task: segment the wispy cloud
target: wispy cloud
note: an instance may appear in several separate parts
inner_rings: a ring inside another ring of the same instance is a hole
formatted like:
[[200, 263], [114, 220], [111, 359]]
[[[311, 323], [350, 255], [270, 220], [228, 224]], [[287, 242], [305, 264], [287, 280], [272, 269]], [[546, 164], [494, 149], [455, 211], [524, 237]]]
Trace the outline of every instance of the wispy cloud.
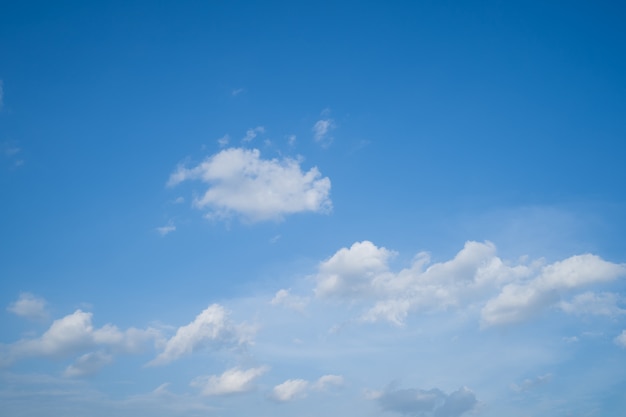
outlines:
[[262, 126], [256, 126], [258, 127], [247, 129], [246, 134], [242, 140], [245, 143], [249, 143], [259, 135], [265, 132], [265, 128]]
[[176, 231], [176, 226], [172, 224], [167, 224], [167, 225], [159, 227], [156, 228], [157, 232], [162, 236], [166, 236], [166, 235], [175, 231]]
[[232, 96], [237, 96], [246, 92], [247, 91], [243, 88], [239, 88], [232, 90], [231, 93]]

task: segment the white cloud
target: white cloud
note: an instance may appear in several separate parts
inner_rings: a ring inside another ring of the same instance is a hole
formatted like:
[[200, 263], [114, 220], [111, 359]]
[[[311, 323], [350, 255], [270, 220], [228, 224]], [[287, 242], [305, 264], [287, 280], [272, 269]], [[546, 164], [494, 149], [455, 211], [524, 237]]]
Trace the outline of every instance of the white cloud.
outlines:
[[571, 257], [561, 261], [543, 267], [539, 275], [529, 280], [509, 284], [503, 287], [499, 295], [488, 301], [482, 310], [482, 324], [486, 326], [513, 323], [524, 320], [535, 315], [547, 307], [557, 302], [561, 292], [597, 283], [601, 283], [613, 280], [626, 274], [626, 269], [624, 265], [610, 263], [594, 255], [586, 254]]
[[428, 390], [416, 389], [399, 389], [389, 388], [382, 392], [375, 392], [370, 394], [369, 398], [377, 400], [381, 408], [385, 411], [394, 412], [405, 415], [414, 415], [426, 417], [458, 417], [475, 408], [477, 401], [474, 393], [466, 387], [462, 387], [448, 395], [436, 388]]
[[109, 352], [132, 353], [137, 353], [141, 351], [147, 342], [160, 338], [160, 333], [153, 329], [144, 330], [133, 328], [122, 331], [113, 325], [107, 324], [99, 328], [94, 328], [92, 321], [92, 313], [76, 310], [75, 312], [53, 322], [48, 330], [41, 337], [20, 340], [8, 346], [8, 351], [6, 361], [11, 362], [24, 357], [63, 357], [95, 348], [105, 349]]
[[617, 294], [604, 292], [604, 293], [597, 294], [592, 292], [587, 292], [574, 297], [571, 302], [562, 302], [558, 305], [563, 311], [570, 314], [585, 315], [596, 315], [615, 316], [625, 314], [626, 310], [620, 308], [617, 304], [621, 301], [621, 297]]
[[247, 221], [280, 220], [286, 215], [302, 212], [329, 213], [332, 206], [329, 196], [331, 184], [327, 177], [322, 178], [319, 170], [315, 167], [303, 173], [297, 160], [288, 158], [265, 160], [261, 159], [259, 150], [248, 150], [240, 148], [228, 148], [208, 158], [196, 167], [188, 168], [181, 166], [169, 177], [168, 186], [174, 186], [186, 180], [199, 180], [210, 185], [208, 190], [193, 202], [196, 207], [202, 209], [208, 209], [210, 217], [225, 218], [237, 213]]
[[243, 88], [238, 88], [233, 90], [232, 90], [231, 94], [233, 95], [231, 96], [237, 96], [245, 92], [246, 90]]
[[169, 363], [179, 358], [201, 350], [208, 349], [233, 348], [239, 346], [244, 346], [251, 343], [253, 328], [244, 324], [235, 325], [229, 318], [227, 312], [221, 305], [213, 304], [200, 313], [192, 322], [179, 328], [174, 336], [167, 341], [163, 351], [147, 365], [161, 365]]
[[31, 319], [45, 319], [49, 316], [46, 310], [46, 302], [44, 299], [27, 292], [25, 292], [20, 294], [18, 300], [10, 304], [7, 308], [8, 311], [19, 316]]
[[[411, 311], [438, 310], [462, 307], [474, 303], [483, 306], [481, 313], [483, 327], [511, 323], [524, 320], [559, 302], [561, 296], [581, 287], [609, 281], [626, 274], [626, 266], [605, 261], [594, 255], [578, 255], [547, 265], [541, 260], [533, 262], [521, 260], [516, 264], [505, 262], [496, 255], [496, 248], [492, 243], [467, 242], [462, 250], [451, 260], [430, 265], [430, 256], [426, 253], [418, 253], [409, 267], [396, 272], [391, 270], [389, 263], [395, 253], [385, 248], [379, 247], [368, 241], [354, 243], [350, 248], [343, 248], [321, 263], [315, 276], [316, 284], [314, 292], [318, 298], [333, 298], [353, 303], [374, 303], [360, 318], [366, 321], [385, 320], [401, 326]], [[560, 304], [563, 309], [587, 308], [586, 312], [606, 311], [611, 296], [605, 295], [591, 299], [588, 295], [574, 300], [575, 304]], [[613, 307], [612, 313], [619, 312]]]
[[331, 387], [340, 387], [344, 385], [344, 379], [342, 376], [329, 374], [330, 375], [324, 375], [317, 380], [313, 385], [313, 389], [321, 391], [325, 391]]
[[230, 136], [227, 134], [221, 137], [222, 138], [217, 139], [218, 144], [220, 147], [224, 147], [227, 146], [230, 140]]
[[202, 395], [211, 396], [217, 396], [248, 392], [254, 388], [253, 382], [267, 371], [268, 367], [259, 367], [243, 370], [239, 368], [234, 368], [227, 370], [219, 376], [215, 375], [198, 377], [193, 380], [190, 385], [201, 390]]
[[64, 373], [64, 376], [69, 377], [80, 377], [94, 374], [101, 370], [103, 367], [113, 362], [113, 356], [109, 353], [102, 351], [97, 351], [85, 354], [79, 357], [74, 363], [67, 367]]
[[303, 312], [309, 302], [308, 298], [297, 296], [290, 294], [290, 290], [280, 289], [275, 295], [271, 301], [271, 305], [282, 306], [296, 311]]
[[297, 136], [292, 134], [292, 135], [287, 136], [287, 141], [289, 146], [294, 146], [296, 142]]
[[176, 226], [172, 224], [169, 224], [164, 226], [155, 228], [157, 231], [161, 236], [165, 236], [170, 233], [175, 231], [176, 230]]
[[626, 330], [624, 330], [623, 332], [614, 339], [615, 343], [624, 348], [626, 348]]
[[273, 389], [271, 398], [277, 401], [281, 402], [285, 402], [292, 401], [296, 399], [304, 398], [306, 395], [306, 391], [309, 386], [309, 382], [305, 380], [301, 379], [290, 379], [274, 387]]
[[262, 126], [258, 126], [258, 127], [247, 129], [245, 137], [241, 140], [245, 143], [251, 142], [254, 139], [260, 134], [265, 132], [265, 128]]
[[314, 134], [314, 140], [317, 142], [322, 144], [322, 146], [329, 146], [332, 142], [333, 138], [330, 136], [330, 132], [335, 129], [336, 126], [333, 119], [327, 118], [316, 121], [312, 129]]

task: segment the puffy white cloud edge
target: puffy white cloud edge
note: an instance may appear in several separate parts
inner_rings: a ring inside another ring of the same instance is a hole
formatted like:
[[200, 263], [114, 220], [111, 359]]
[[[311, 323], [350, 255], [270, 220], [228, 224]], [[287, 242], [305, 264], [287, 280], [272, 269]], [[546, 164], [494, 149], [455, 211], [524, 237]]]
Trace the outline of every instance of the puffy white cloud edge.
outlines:
[[228, 218], [236, 214], [248, 222], [272, 220], [281, 220], [287, 215], [304, 212], [329, 213], [333, 207], [329, 196], [331, 185], [330, 179], [322, 176], [316, 166], [306, 172], [302, 171], [299, 161], [291, 158], [271, 159], [262, 159], [259, 149], [229, 148], [209, 157], [195, 167], [180, 166], [170, 176], [167, 185], [172, 187], [189, 180], [199, 180], [209, 186], [205, 192], [194, 200], [194, 206], [208, 211], [207, 216], [211, 218]]

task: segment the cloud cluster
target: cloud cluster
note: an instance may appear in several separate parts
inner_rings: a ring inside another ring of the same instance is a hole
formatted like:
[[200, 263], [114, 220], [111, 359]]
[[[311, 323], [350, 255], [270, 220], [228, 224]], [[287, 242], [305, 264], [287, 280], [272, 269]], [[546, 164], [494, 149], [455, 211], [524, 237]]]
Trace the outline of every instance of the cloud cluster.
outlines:
[[403, 415], [429, 417], [458, 417], [472, 410], [477, 404], [477, 400], [474, 393], [466, 387], [461, 388], [448, 395], [436, 388], [428, 390], [416, 389], [396, 389], [391, 387], [382, 392], [373, 393], [370, 397], [377, 400], [378, 404], [383, 410], [398, 413]]
[[66, 375], [71, 376], [85, 375], [109, 362], [112, 353], [140, 353], [148, 343], [157, 340], [161, 334], [155, 329], [145, 329], [130, 328], [124, 331], [111, 324], [107, 324], [99, 328], [94, 327], [92, 323], [92, 313], [79, 310], [54, 321], [49, 328], [40, 337], [23, 339], [4, 347], [2, 362], [11, 363], [24, 358], [34, 357], [62, 358], [85, 352], [97, 350], [97, 353], [88, 353], [80, 357], [75, 364], [70, 366], [66, 371]]
[[267, 371], [268, 367], [259, 367], [255, 368], [245, 369], [235, 368], [229, 369], [220, 375], [201, 376], [194, 379], [190, 384], [192, 387], [199, 388], [202, 395], [209, 396], [220, 396], [248, 392], [254, 388], [253, 382]]
[[227, 218], [235, 214], [247, 221], [254, 222], [266, 220], [280, 220], [286, 215], [303, 212], [327, 213], [333, 208], [329, 196], [331, 185], [329, 178], [321, 176], [319, 170], [315, 167], [306, 172], [302, 172], [299, 161], [289, 158], [265, 160], [261, 158], [259, 149], [228, 148], [212, 156], [195, 167], [189, 168], [181, 166], [170, 176], [167, 186], [175, 186], [187, 180], [199, 180], [208, 185], [208, 189], [194, 201], [195, 207], [209, 210], [208, 217]]
[[163, 365], [171, 362], [179, 358], [201, 350], [210, 349], [229, 349], [250, 344], [255, 330], [246, 324], [236, 324], [231, 321], [225, 308], [217, 304], [212, 304], [203, 311], [190, 323], [177, 329], [176, 333], [165, 344], [164, 350], [147, 365]]
[[[513, 264], [505, 262], [496, 255], [496, 248], [492, 243], [468, 242], [452, 260], [431, 264], [428, 253], [418, 253], [409, 267], [396, 272], [392, 271], [389, 262], [395, 253], [366, 241], [354, 243], [350, 248], [343, 248], [319, 265], [314, 292], [318, 298], [335, 298], [351, 302], [360, 301], [374, 304], [360, 317], [367, 321], [386, 320], [397, 325], [402, 325], [410, 311], [442, 310], [476, 303], [481, 306], [481, 323], [483, 327], [513, 323], [525, 320], [547, 308], [558, 304], [560, 297], [592, 284], [607, 282], [626, 275], [626, 266], [605, 261], [595, 255], [587, 254], [575, 256], [547, 265], [541, 260], [534, 262]], [[606, 294], [599, 297], [580, 296], [571, 303], [562, 304], [561, 309], [570, 312], [585, 311], [599, 314], [614, 298]], [[618, 312], [615, 307], [610, 311]]]

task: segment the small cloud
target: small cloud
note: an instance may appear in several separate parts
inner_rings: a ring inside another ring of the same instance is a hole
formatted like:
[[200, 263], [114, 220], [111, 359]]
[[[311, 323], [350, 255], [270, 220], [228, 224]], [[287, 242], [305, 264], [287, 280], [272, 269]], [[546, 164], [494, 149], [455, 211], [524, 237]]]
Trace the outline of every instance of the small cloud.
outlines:
[[176, 198], [173, 202], [175, 204], [181, 204], [185, 202], [185, 201], [184, 197], [180, 196]]
[[624, 330], [623, 332], [614, 339], [615, 343], [624, 348], [626, 348], [626, 330]]
[[541, 376], [538, 376], [532, 379], [526, 379], [519, 384], [514, 384], [516, 383], [511, 384], [511, 390], [518, 392], [524, 392], [529, 391], [535, 388], [548, 382], [552, 379], [552, 374], [546, 374]]
[[241, 94], [246, 92], [247, 91], [243, 88], [239, 88], [232, 90], [231, 95], [235, 97]]
[[7, 308], [8, 311], [21, 317], [36, 320], [40, 320], [48, 318], [48, 314], [46, 310], [46, 302], [44, 299], [27, 292], [25, 292], [20, 294], [18, 300], [10, 304]]
[[224, 147], [227, 146], [230, 140], [230, 136], [227, 134], [221, 137], [222, 138], [217, 139], [218, 144], [220, 147]]
[[247, 129], [245, 137], [241, 140], [245, 143], [246, 143], [250, 142], [260, 134], [265, 132], [265, 128], [262, 126], [258, 126], [258, 127]]
[[271, 396], [272, 399], [279, 402], [287, 402], [306, 397], [306, 391], [309, 386], [309, 382], [305, 380], [301, 379], [290, 379], [274, 387]]
[[324, 147], [328, 147], [332, 143], [333, 139], [330, 135], [330, 132], [336, 128], [335, 124], [333, 119], [328, 118], [317, 121], [312, 128], [314, 135], [314, 140], [319, 143]]
[[96, 373], [105, 366], [113, 362], [113, 356], [105, 352], [99, 351], [85, 354], [79, 357], [74, 363], [67, 367], [64, 373], [64, 376], [69, 377], [80, 377], [92, 375]]
[[287, 142], [289, 146], [294, 146], [296, 142], [296, 135], [291, 134], [293, 135], [287, 135]]
[[289, 290], [284, 289], [280, 289], [276, 294], [270, 303], [275, 306], [282, 306], [296, 311], [303, 312], [309, 302], [308, 298], [291, 295]]
[[172, 224], [168, 224], [168, 225], [156, 228], [157, 232], [162, 236], [165, 236], [170, 233], [175, 231], [176, 229], [176, 227]]
[[320, 391], [324, 391], [332, 387], [340, 387], [344, 385], [344, 379], [342, 376], [329, 374], [330, 375], [325, 375], [319, 378], [313, 386], [313, 389]]
[[269, 369], [266, 367], [258, 367], [245, 370], [234, 368], [227, 370], [219, 376], [215, 375], [198, 377], [191, 381], [190, 386], [201, 389], [201, 394], [207, 396], [220, 396], [248, 392], [254, 388], [253, 381], [265, 373]]
[[563, 341], [565, 341], [567, 343], [575, 343], [579, 341], [579, 338], [576, 336], [572, 336], [570, 337], [563, 337]]
[[281, 235], [280, 234], [273, 236], [269, 241], [269, 243], [274, 244], [281, 238]]

